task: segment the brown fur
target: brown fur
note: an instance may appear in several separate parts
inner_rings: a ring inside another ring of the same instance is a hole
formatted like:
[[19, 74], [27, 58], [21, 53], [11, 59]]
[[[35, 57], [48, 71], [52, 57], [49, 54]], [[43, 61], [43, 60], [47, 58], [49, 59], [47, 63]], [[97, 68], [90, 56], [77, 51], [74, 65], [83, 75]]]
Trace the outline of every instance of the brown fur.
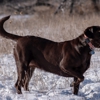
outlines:
[[2, 18], [0, 21], [0, 35], [6, 38], [11, 39], [17, 42], [14, 49], [14, 54], [17, 67], [18, 78], [16, 83], [15, 86], [18, 94], [22, 93], [21, 91], [21, 87], [22, 87], [26, 90], [28, 90], [28, 85], [31, 78], [34, 70], [35, 68], [39, 68], [52, 73], [66, 77], [74, 77], [74, 81], [72, 85], [74, 86], [74, 94], [78, 94], [79, 86], [81, 81], [82, 82], [84, 79], [83, 73], [89, 68], [90, 64], [91, 54], [88, 53], [91, 51], [88, 44], [87, 44], [85, 40], [84, 35], [85, 34], [90, 40], [91, 38], [91, 42], [94, 46], [99, 48], [100, 46], [100, 27], [98, 26], [93, 26], [89, 27], [85, 30], [83, 34], [76, 38], [72, 40], [68, 41], [60, 42], [56, 42], [48, 40], [43, 38], [32, 36], [20, 36], [14, 35], [5, 31], [3, 27], [4, 22], [9, 19], [10, 16], [9, 16]]

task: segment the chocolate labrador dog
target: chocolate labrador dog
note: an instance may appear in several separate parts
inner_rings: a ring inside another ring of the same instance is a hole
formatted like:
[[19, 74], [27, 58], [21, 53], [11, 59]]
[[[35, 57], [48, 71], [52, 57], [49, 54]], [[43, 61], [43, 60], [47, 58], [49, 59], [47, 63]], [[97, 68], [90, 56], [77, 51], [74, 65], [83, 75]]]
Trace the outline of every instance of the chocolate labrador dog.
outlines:
[[16, 83], [15, 85], [17, 92], [17, 93], [21, 94], [22, 93], [21, 88], [22, 86], [26, 91], [30, 89], [28, 89], [29, 82], [32, 76], [33, 72], [35, 68], [39, 68], [46, 71], [62, 76], [67, 77], [72, 77], [74, 78], [74, 82], [71, 84], [74, 88], [74, 89], [73, 93], [77, 95], [78, 93], [80, 82], [82, 82], [84, 79], [83, 73], [89, 68], [90, 64], [91, 57], [95, 52], [94, 53], [94, 48], [100, 48], [100, 27], [98, 26], [93, 26], [89, 27], [85, 30], [83, 34], [82, 34], [78, 37], [72, 40], [68, 41], [60, 42], [56, 42], [46, 39], [38, 37], [32, 36], [20, 36], [9, 33], [8, 32], [4, 30], [3, 26], [4, 22], [10, 18], [10, 16], [8, 16], [3, 18], [0, 21], [0, 34], [2, 37], [10, 39], [16, 41], [16, 44], [14, 48], [14, 54], [17, 67], [18, 78]]

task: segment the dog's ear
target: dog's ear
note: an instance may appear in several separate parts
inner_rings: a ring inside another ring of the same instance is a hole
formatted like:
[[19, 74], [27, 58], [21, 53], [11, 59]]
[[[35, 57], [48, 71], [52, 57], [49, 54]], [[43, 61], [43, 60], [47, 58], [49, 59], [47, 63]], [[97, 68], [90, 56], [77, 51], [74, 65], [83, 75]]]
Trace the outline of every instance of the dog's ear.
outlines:
[[93, 27], [88, 27], [84, 32], [85, 35], [89, 38], [93, 38], [94, 36], [93, 32], [94, 34], [94, 27], [92, 26]]

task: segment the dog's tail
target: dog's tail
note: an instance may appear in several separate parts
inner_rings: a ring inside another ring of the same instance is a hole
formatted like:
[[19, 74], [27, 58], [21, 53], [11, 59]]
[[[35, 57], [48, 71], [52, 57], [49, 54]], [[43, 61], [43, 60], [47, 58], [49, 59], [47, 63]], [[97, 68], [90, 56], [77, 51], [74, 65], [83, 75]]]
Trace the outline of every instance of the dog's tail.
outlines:
[[5, 30], [3, 27], [4, 22], [10, 18], [10, 16], [7, 16], [1, 19], [0, 20], [0, 36], [4, 37], [5, 38], [10, 39], [16, 41], [20, 38], [22, 38], [22, 36], [20, 36], [9, 33], [6, 31]]

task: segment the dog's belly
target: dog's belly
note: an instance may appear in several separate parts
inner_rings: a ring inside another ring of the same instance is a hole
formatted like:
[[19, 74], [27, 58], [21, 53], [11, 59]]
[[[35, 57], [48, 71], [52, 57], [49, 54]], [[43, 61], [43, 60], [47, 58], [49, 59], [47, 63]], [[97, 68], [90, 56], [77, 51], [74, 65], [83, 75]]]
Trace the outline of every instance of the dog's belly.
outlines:
[[38, 68], [45, 71], [58, 75], [65, 77], [73, 77], [69, 75], [70, 74], [65, 73], [61, 70], [59, 66], [55, 66], [49, 63], [50, 62], [45, 62], [45, 64], [40, 62], [40, 63], [37, 62], [32, 60], [29, 65], [29, 66], [35, 68], [33, 67]]

